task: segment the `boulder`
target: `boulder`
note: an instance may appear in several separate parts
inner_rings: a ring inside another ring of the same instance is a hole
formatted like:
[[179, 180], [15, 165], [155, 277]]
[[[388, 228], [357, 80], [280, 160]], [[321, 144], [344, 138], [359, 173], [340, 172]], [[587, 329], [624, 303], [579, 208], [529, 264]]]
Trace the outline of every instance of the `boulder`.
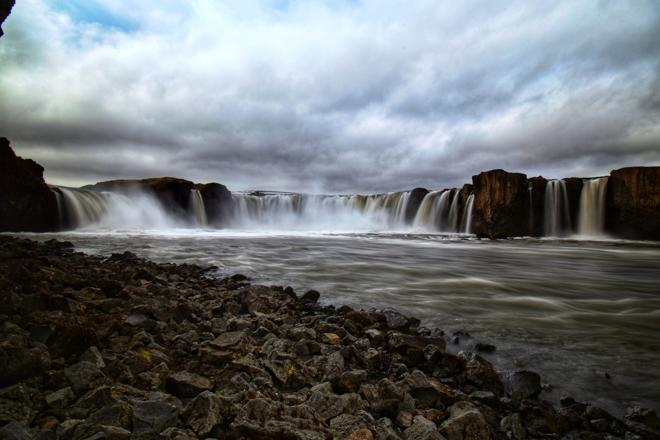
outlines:
[[461, 401], [450, 407], [450, 417], [440, 427], [440, 432], [449, 440], [487, 440], [495, 438], [492, 429], [483, 415], [476, 406], [466, 401]]
[[212, 385], [210, 381], [205, 377], [186, 371], [180, 371], [169, 376], [166, 381], [166, 390], [170, 393], [178, 397], [194, 397], [203, 392], [211, 389]]
[[612, 171], [607, 184], [607, 197], [605, 227], [607, 232], [621, 237], [633, 239], [660, 240], [660, 167], [630, 167]]
[[429, 420], [422, 416], [416, 416], [413, 421], [412, 425], [404, 431], [404, 436], [406, 440], [446, 440], [439, 432], [435, 424]]
[[[43, 175], [44, 169], [34, 161], [16, 156], [10, 145], [9, 140], [0, 137], [0, 232], [16, 232], [20, 231], [41, 232], [52, 231], [58, 228], [58, 207], [55, 193], [50, 189], [44, 180]], [[2, 17], [2, 9], [0, 9], [0, 17]]]
[[484, 172], [472, 177], [475, 197], [473, 216], [473, 229], [478, 237], [495, 238], [502, 238], [526, 235], [529, 228], [529, 199], [528, 184], [526, 175], [519, 173], [512, 173], [499, 169]]
[[223, 422], [223, 411], [224, 405], [221, 399], [210, 391], [204, 391], [198, 395], [195, 399], [190, 402], [184, 413], [187, 425], [191, 427], [195, 433], [201, 437], [207, 436], [213, 429], [217, 425]]
[[4, 0], [0, 1], [0, 38], [4, 35], [3, 31], [1, 27], [2, 24], [9, 15], [15, 3], [15, 0]]
[[521, 400], [536, 397], [542, 390], [540, 376], [536, 373], [528, 371], [517, 371], [515, 372], [509, 373], [505, 376], [504, 385], [506, 393], [512, 398], [516, 400]]
[[155, 399], [136, 403], [133, 409], [133, 436], [144, 435], [153, 435], [158, 434], [168, 428], [175, 426], [177, 422], [178, 410], [176, 406], [165, 399]]

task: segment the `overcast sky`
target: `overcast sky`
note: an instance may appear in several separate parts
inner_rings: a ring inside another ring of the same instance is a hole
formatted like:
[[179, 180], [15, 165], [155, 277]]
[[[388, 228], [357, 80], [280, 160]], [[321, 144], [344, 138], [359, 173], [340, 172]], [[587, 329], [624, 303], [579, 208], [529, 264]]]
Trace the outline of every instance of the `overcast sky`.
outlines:
[[0, 41], [0, 135], [9, 137], [18, 153], [44, 164], [49, 183], [79, 185], [107, 179], [172, 175], [199, 181], [218, 181], [233, 189], [272, 189], [323, 192], [384, 191], [422, 186], [432, 189], [460, 185], [482, 170], [498, 168], [551, 177], [602, 175], [625, 165], [660, 165], [660, 1], [536, 1], [338, 0], [316, 1], [276, 0], [18, 0]]

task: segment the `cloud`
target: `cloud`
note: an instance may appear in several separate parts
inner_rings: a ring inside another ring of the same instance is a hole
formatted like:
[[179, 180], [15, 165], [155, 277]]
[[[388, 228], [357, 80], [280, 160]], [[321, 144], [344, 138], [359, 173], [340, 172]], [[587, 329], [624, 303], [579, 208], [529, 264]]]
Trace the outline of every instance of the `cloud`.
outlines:
[[0, 132], [11, 139], [18, 152], [44, 164], [49, 182], [82, 184], [104, 179], [172, 174], [198, 181], [219, 181], [234, 189], [324, 190], [332, 192], [383, 191], [422, 186], [434, 189], [460, 185], [482, 169], [503, 168], [551, 177], [607, 174], [611, 169], [632, 164], [660, 164], [660, 9], [654, 1], [459, 2], [373, 0], [304, 2], [296, 0], [166, 1], [90, 0], [52, 3], [44, 0], [21, 0], [5, 25], [6, 35], [0, 43]]

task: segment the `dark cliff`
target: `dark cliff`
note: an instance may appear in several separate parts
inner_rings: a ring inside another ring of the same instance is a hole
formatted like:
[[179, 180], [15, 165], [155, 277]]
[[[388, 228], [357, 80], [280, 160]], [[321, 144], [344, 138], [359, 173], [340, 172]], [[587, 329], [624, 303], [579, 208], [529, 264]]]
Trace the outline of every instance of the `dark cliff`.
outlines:
[[633, 239], [641, 239], [660, 240], [660, 167], [629, 167], [612, 171], [608, 182], [606, 218], [606, 230], [617, 236]]
[[478, 237], [499, 238], [526, 235], [528, 230], [528, 216], [529, 206], [528, 183], [526, 175], [519, 173], [512, 173], [499, 169], [480, 173], [472, 178], [473, 182], [475, 197], [473, 226], [474, 232]]
[[32, 160], [18, 157], [11, 148], [8, 139], [0, 137], [0, 231], [21, 231], [42, 232], [56, 229], [58, 222], [58, 213], [56, 197], [45, 182], [43, 176], [44, 168]]

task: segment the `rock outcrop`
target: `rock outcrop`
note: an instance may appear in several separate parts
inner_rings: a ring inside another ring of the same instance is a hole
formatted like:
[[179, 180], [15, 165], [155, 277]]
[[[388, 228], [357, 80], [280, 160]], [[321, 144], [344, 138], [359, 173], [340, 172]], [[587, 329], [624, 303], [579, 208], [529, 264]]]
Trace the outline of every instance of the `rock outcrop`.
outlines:
[[20, 231], [41, 232], [50, 231], [56, 229], [58, 219], [56, 197], [44, 180], [43, 175], [44, 168], [32, 160], [16, 156], [7, 138], [0, 138], [0, 231]]
[[612, 171], [608, 181], [606, 211], [606, 231], [616, 236], [633, 239], [660, 240], [660, 167], [630, 167]]
[[2, 25], [5, 20], [9, 15], [15, 3], [15, 0], [0, 0], [0, 39], [4, 34], [2, 29]]
[[205, 184], [197, 184], [193, 187], [201, 192], [204, 202], [205, 208], [210, 226], [220, 227], [226, 225], [231, 219], [234, 208], [234, 204], [231, 193], [224, 185], [217, 183], [209, 183]]
[[472, 177], [475, 195], [474, 216], [474, 232], [478, 237], [495, 238], [502, 238], [525, 235], [528, 230], [529, 196], [528, 191], [528, 183], [526, 175], [519, 173], [512, 173], [500, 169], [484, 172]]
[[530, 208], [528, 216], [528, 235], [536, 237], [542, 236], [544, 232], [544, 214], [545, 190], [548, 180], [541, 176], [529, 178], [528, 181], [528, 188]]

